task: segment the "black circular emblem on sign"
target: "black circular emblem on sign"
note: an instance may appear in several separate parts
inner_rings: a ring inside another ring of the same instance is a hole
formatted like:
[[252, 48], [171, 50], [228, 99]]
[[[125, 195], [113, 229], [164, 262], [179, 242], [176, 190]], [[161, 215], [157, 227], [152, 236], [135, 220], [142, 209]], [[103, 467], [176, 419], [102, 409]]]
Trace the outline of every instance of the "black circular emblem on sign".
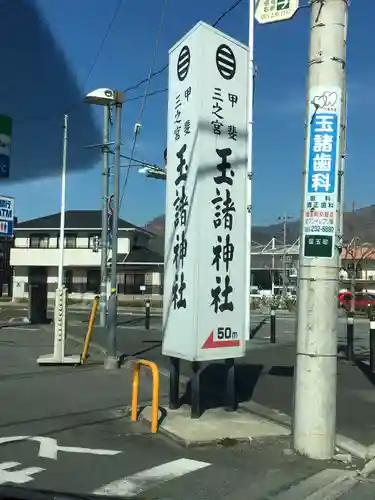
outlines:
[[188, 46], [184, 46], [181, 50], [181, 51], [178, 58], [177, 67], [177, 75], [179, 80], [182, 81], [185, 79], [188, 74], [190, 63], [191, 58], [190, 57], [190, 51]]
[[236, 72], [236, 60], [233, 52], [229, 46], [222, 44], [217, 48], [216, 55], [216, 63], [218, 70], [220, 74], [224, 79], [229, 80], [233, 78]]

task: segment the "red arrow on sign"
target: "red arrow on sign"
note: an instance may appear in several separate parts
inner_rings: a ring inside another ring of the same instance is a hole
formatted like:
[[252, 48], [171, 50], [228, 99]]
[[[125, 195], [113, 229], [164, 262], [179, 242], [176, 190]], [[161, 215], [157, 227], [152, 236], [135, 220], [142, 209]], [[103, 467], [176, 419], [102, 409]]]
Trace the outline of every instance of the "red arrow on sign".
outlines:
[[238, 340], [225, 340], [215, 341], [214, 338], [214, 332], [212, 331], [209, 336], [204, 343], [202, 347], [202, 349], [222, 348], [223, 347], [236, 347], [240, 346], [240, 341]]

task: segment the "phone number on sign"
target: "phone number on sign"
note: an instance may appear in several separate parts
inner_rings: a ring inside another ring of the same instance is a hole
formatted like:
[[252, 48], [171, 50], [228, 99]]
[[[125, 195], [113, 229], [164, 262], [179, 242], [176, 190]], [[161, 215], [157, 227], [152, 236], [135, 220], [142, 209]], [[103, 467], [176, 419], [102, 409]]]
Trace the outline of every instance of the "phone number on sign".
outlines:
[[321, 225], [312, 225], [310, 226], [305, 226], [305, 231], [309, 233], [332, 233], [334, 232], [334, 228], [333, 226]]

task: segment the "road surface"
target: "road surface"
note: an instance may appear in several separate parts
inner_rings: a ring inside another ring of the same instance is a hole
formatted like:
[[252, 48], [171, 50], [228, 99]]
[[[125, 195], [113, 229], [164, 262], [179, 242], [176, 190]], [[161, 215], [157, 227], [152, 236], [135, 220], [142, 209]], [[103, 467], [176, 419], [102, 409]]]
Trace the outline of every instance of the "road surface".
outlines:
[[[131, 399], [131, 383], [129, 369], [106, 371], [92, 359], [93, 363], [90, 367], [38, 367], [36, 360], [39, 355], [48, 353], [51, 347], [51, 331], [18, 326], [11, 329], [3, 328], [0, 334], [0, 399], [2, 403], [0, 415], [0, 489], [11, 486], [35, 489], [42, 489], [79, 494], [101, 494], [126, 498], [143, 498], [185, 500], [215, 500], [219, 498], [231, 500], [261, 500], [297, 484], [329, 466], [345, 470], [340, 463], [311, 462], [290, 452], [287, 437], [258, 440], [243, 444], [193, 449], [185, 449], [164, 438], [161, 434], [153, 435], [143, 422], [131, 423], [127, 415], [127, 408]], [[143, 382], [141, 398], [144, 402], [149, 390]], [[68, 349], [75, 351], [80, 347], [68, 340]], [[162, 382], [161, 393], [164, 398], [168, 384]]]

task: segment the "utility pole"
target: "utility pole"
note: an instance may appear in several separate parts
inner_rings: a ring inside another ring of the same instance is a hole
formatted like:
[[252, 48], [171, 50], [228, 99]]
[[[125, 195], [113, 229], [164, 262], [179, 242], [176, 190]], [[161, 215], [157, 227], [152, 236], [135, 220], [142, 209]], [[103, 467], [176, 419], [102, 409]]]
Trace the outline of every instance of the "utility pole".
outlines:
[[[331, 459], [335, 451], [336, 425], [337, 345], [337, 307], [339, 252], [338, 244], [339, 238], [339, 187], [338, 176], [340, 168], [340, 122], [343, 109], [342, 103], [345, 93], [347, 0], [313, 0], [311, 4], [311, 25], [307, 103], [305, 163], [303, 170], [303, 193], [299, 277], [297, 353], [295, 380], [293, 431], [293, 447], [299, 453], [315, 459]], [[325, 146], [325, 158], [329, 159], [328, 174], [314, 167], [321, 132], [327, 145], [332, 140], [332, 150]], [[314, 210], [322, 210], [321, 205], [328, 200], [332, 213], [332, 217], [321, 216], [321, 212], [314, 216]], [[319, 207], [315, 204], [318, 199]]]
[[122, 109], [123, 96], [118, 96], [115, 103], [116, 111], [115, 142], [114, 174], [113, 189], [113, 214], [112, 237], [111, 272], [111, 293], [108, 305], [108, 346], [105, 364], [105, 369], [113, 369], [118, 367], [117, 360], [116, 338], [117, 332], [117, 259], [119, 204], [120, 174], [121, 142], [121, 131]]
[[101, 246], [101, 274], [100, 297], [100, 327], [106, 327], [107, 305], [107, 277], [108, 255], [108, 215], [109, 181], [109, 152], [108, 148], [109, 136], [110, 112], [110, 106], [105, 104], [104, 109], [103, 143], [102, 153], [103, 151], [103, 172], [102, 170], [103, 181], [102, 219]]
[[293, 218], [284, 213], [285, 214], [277, 219], [283, 221], [283, 275], [282, 273], [283, 279], [282, 277], [283, 282], [282, 295], [284, 299], [286, 298], [287, 294], [287, 272], [286, 257], [287, 251], [286, 253], [287, 237], [287, 224], [288, 220], [290, 220]]
[[[252, 284], [251, 277], [251, 257], [252, 235], [252, 190], [253, 168], [253, 137], [254, 105], [254, 81], [255, 75], [254, 52], [255, 17], [255, 0], [249, 0], [248, 5], [249, 20], [248, 29], [248, 88], [247, 111], [247, 166], [246, 164], [248, 180], [246, 208], [248, 213], [248, 220], [246, 240], [249, 247], [249, 258], [247, 262], [247, 266], [244, 271], [247, 276], [247, 288], [246, 292], [249, 296]], [[247, 317], [245, 322], [250, 325], [250, 306], [246, 310]], [[246, 340], [250, 340], [250, 328], [245, 335]]]

